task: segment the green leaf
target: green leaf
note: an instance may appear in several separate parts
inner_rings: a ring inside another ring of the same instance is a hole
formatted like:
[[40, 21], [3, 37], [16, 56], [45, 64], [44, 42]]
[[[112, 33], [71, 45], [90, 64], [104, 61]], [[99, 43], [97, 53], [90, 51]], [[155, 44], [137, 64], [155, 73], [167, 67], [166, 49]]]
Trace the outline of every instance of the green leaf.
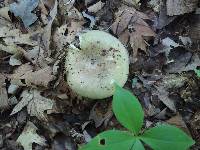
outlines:
[[118, 121], [125, 127], [131, 131], [137, 136], [140, 131], [143, 123], [144, 117], [144, 113], [142, 109], [142, 107], [137, 98], [129, 92], [129, 91], [122, 88], [117, 85], [115, 87], [114, 97], [113, 95], [113, 101], [112, 105], [114, 113]]
[[200, 70], [196, 69], [194, 70], [198, 77], [200, 77]]
[[136, 141], [132, 148], [132, 149], [129, 150], [145, 150], [143, 145], [139, 139], [136, 139]]
[[132, 145], [135, 143], [136, 139], [133, 134], [123, 131], [114, 130], [110, 130], [99, 134], [86, 145], [79, 149], [82, 150], [131, 150]]
[[152, 128], [148, 130], [140, 137], [142, 141], [143, 141], [148, 145], [155, 150], [185, 150], [187, 149], [195, 143], [192, 138], [188, 136], [188, 135], [178, 128], [170, 125], [159, 125], [159, 126]]

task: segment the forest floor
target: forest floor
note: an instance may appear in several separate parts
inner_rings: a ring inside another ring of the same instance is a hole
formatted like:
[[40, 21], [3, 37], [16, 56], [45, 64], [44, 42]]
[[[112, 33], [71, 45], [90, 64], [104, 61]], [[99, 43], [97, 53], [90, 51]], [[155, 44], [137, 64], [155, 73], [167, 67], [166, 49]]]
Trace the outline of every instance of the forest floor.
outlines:
[[130, 90], [133, 94], [137, 96], [143, 107], [145, 114], [144, 129], [154, 126], [159, 123], [168, 123], [176, 126], [182, 129], [196, 141], [196, 144], [190, 149], [195, 150], [200, 150], [200, 79], [194, 70], [200, 68], [200, 5], [197, 0], [96, 0], [17, 0], [0, 0], [0, 120], [0, 150], [13, 150], [30, 149], [41, 150], [45, 149], [62, 150], [76, 150], [82, 145], [89, 141], [100, 132], [110, 129], [124, 129], [115, 118], [112, 111], [112, 97], [102, 100], [92, 100], [78, 96], [71, 90], [67, 84], [64, 66], [67, 46], [76, 42], [79, 35], [85, 31], [90, 30], [99, 30], [107, 32], [118, 38], [124, 44], [128, 50], [130, 58], [130, 70], [128, 80], [124, 87]]

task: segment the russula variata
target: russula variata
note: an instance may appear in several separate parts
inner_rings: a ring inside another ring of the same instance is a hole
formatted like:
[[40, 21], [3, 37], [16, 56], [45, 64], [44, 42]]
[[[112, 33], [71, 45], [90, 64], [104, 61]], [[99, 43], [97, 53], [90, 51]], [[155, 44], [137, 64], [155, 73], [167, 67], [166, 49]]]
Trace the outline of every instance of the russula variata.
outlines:
[[70, 45], [67, 50], [66, 63], [65, 65], [66, 69], [67, 80], [68, 84], [72, 90], [81, 96], [86, 97], [93, 99], [102, 99], [113, 95], [114, 89], [114, 81], [121, 86], [123, 86], [127, 80], [128, 75], [129, 71], [129, 59], [127, 50], [119, 40], [111, 35], [105, 32], [96, 30], [92, 30], [82, 34], [79, 37], [80, 44], [80, 48], [75, 47], [74, 45]]

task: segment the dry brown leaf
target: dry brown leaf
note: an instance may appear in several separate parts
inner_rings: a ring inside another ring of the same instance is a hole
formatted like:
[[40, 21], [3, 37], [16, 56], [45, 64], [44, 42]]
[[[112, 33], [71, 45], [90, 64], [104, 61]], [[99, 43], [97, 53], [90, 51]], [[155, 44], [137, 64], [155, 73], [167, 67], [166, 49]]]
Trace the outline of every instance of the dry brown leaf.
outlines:
[[[32, 67], [26, 64], [24, 65], [27, 67], [27, 70], [25, 70], [26, 68], [25, 68], [22, 70], [18, 69], [17, 73], [11, 74], [13, 75], [7, 76], [11, 79], [11, 83], [14, 84], [24, 86], [31, 86], [36, 87], [34, 86], [48, 87], [49, 84], [55, 77], [52, 72], [53, 71], [51, 67], [49, 67], [49, 66], [39, 70], [35, 71], [32, 70]], [[22, 68], [21, 66], [20, 68]]]
[[9, 21], [11, 21], [11, 20], [9, 16], [9, 7], [2, 7], [4, 8], [0, 8], [0, 16], [4, 18]]
[[5, 81], [6, 77], [2, 74], [0, 74], [0, 111], [1, 111], [9, 107], [9, 102], [7, 92], [5, 85]]
[[105, 3], [104, 3], [100, 1], [95, 4], [89, 7], [88, 6], [88, 11], [94, 13], [96, 13], [104, 7]]
[[45, 141], [46, 142], [45, 138], [42, 137], [37, 134], [36, 131], [38, 129], [32, 122], [28, 121], [23, 131], [19, 137], [18, 136], [17, 142], [18, 142], [23, 146], [24, 150], [32, 150], [32, 144], [34, 143], [38, 144], [42, 146], [45, 146], [46, 145]]
[[25, 80], [26, 85], [30, 85], [31, 86], [33, 84], [39, 86], [41, 86], [48, 87], [49, 83], [56, 77], [53, 75], [52, 76], [52, 71], [53, 71], [51, 67], [48, 67], [44, 68], [40, 70], [33, 72], [28, 72], [22, 76], [21, 77], [22, 79], [26, 79]]
[[82, 15], [74, 6], [75, 0], [67, 0], [69, 1], [63, 0], [59, 0], [59, 9], [60, 13], [63, 18], [62, 18], [65, 23], [67, 19], [68, 20], [72, 20], [70, 19], [78, 21], [80, 20], [81, 21], [85, 20], [84, 19]]
[[167, 6], [167, 15], [171, 16], [185, 14], [185, 13], [189, 13], [193, 11], [197, 8], [198, 4], [198, 0], [167, 0], [166, 4]]
[[[136, 59], [136, 57], [138, 49], [141, 49], [145, 51], [147, 46], [145, 39], [155, 36], [155, 34], [154, 32], [144, 20], [145, 19], [150, 19], [143, 13], [139, 12], [132, 8], [130, 9], [126, 9], [123, 11], [118, 12], [116, 18], [117, 18], [115, 22], [112, 24], [111, 28], [114, 34], [115, 34], [119, 37], [120, 41], [122, 41], [124, 45], [130, 44], [133, 50], [133, 58]], [[133, 60], [134, 63], [137, 60]]]
[[31, 38], [32, 35], [28, 33], [26, 34], [22, 34], [20, 30], [19, 29], [15, 29], [10, 27], [5, 26], [1, 28], [0, 29], [0, 37], [3, 38], [4, 42], [8, 45], [20, 44], [24, 44], [32, 46], [36, 46], [38, 43], [39, 42], [35, 41], [32, 39]]
[[40, 2], [38, 6], [41, 11], [42, 14], [48, 15], [48, 11], [46, 7], [45, 6], [44, 0], [40, 0]]
[[2, 51], [12, 54], [23, 54], [24, 50], [24, 49], [16, 45], [8, 45], [0, 44], [0, 51]]
[[15, 114], [21, 110], [26, 106], [27, 106], [27, 110], [29, 115], [32, 116], [36, 116], [38, 119], [43, 120], [47, 120], [45, 112], [45, 111], [50, 110], [52, 110], [53, 113], [53, 107], [55, 104], [53, 100], [46, 98], [40, 95], [40, 92], [36, 90], [24, 90], [21, 96], [22, 100], [13, 108], [13, 110], [10, 115], [11, 115]]
[[47, 56], [50, 57], [51, 53], [50, 47], [51, 37], [51, 30], [53, 22], [57, 14], [57, 8], [58, 4], [57, 0], [55, 0], [54, 6], [50, 12], [50, 16], [51, 18], [47, 25], [45, 26], [43, 31], [42, 40], [41, 42], [43, 43], [44, 49]]
[[176, 112], [176, 109], [175, 104], [173, 99], [169, 98], [169, 93], [166, 89], [161, 86], [160, 87], [156, 87], [157, 91], [153, 92], [153, 95], [157, 95], [160, 100], [171, 110], [174, 112]]
[[160, 81], [156, 82], [156, 83], [155, 87], [157, 91], [155, 91], [154, 90], [153, 95], [157, 95], [162, 102], [170, 109], [175, 112], [176, 112], [176, 109], [174, 100], [169, 97], [169, 91], [167, 90], [174, 88], [179, 88], [183, 86], [187, 80], [187, 78], [183, 76], [179, 75], [171, 74], [167, 76], [166, 76]]
[[59, 51], [63, 49], [63, 48], [67, 43], [67, 38], [66, 34], [68, 30], [67, 28], [68, 28], [66, 24], [64, 25], [60, 26], [62, 27], [57, 28], [57, 29], [53, 36], [53, 39], [55, 43], [55, 46], [58, 50]]
[[53, 39], [55, 43], [55, 46], [59, 49], [57, 50], [62, 50], [64, 46], [68, 43], [69, 44], [73, 41], [74, 41], [76, 35], [78, 35], [76, 34], [82, 30], [82, 28], [83, 22], [81, 21], [77, 22], [72, 20], [69, 24], [62, 25], [62, 26], [58, 28], [53, 37]]
[[188, 51], [184, 51], [183, 47], [182, 49], [179, 50], [177, 49], [173, 51], [172, 50], [170, 55], [173, 57], [169, 58], [173, 60], [173, 62], [169, 63], [166, 68], [166, 71], [169, 73], [181, 73], [185, 71], [189, 71], [193, 70], [197, 67], [200, 66], [200, 58], [197, 54], [193, 54]]
[[189, 136], [190, 134], [190, 132], [187, 127], [184, 121], [183, 120], [182, 116], [179, 114], [177, 114], [177, 115], [173, 117], [166, 121], [168, 123], [172, 125], [174, 125], [179, 128], [186, 132]]
[[[0, 28], [0, 38], [2, 38], [3, 42], [1, 43], [0, 41], [0, 49], [1, 51], [5, 51], [8, 53], [15, 54], [20, 57], [23, 56], [29, 61], [33, 63], [34, 64], [36, 64], [42, 68], [46, 67], [48, 63], [47, 59], [49, 58], [47, 57], [45, 57], [45, 52], [43, 48], [39, 46], [39, 41], [41, 33], [44, 32], [44, 31], [39, 28], [39, 29], [35, 31], [36, 30], [30, 31], [30, 32], [26, 34], [22, 34], [22, 32], [18, 29], [12, 26], [7, 26], [5, 25]], [[22, 48], [21, 45], [25, 45], [23, 44], [28, 45]]]
[[27, 64], [24, 64], [20, 66], [15, 70], [14, 69], [14, 73], [11, 75], [7, 75], [8, 79], [11, 79], [11, 83], [12, 81], [15, 86], [15, 84], [18, 85], [24, 85], [21, 81], [20, 77], [22, 76], [27, 72], [29, 72], [33, 70], [33, 68], [29, 63], [25, 63]]

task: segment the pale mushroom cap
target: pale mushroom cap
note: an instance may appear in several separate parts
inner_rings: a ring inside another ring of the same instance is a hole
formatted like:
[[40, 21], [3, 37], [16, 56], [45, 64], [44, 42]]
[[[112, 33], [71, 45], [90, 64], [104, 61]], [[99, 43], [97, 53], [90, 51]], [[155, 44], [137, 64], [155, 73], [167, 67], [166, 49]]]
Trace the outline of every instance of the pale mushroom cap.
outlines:
[[129, 58], [127, 50], [119, 40], [111, 35], [103, 31], [93, 30], [83, 34], [79, 36], [80, 44], [80, 49], [76, 48], [77, 47], [71, 45], [68, 49], [66, 59], [67, 81], [72, 90], [81, 96], [86, 97], [93, 99], [101, 99], [112, 96], [114, 91], [114, 87], [113, 83], [114, 81], [121, 86], [125, 84], [127, 80], [129, 71]]

